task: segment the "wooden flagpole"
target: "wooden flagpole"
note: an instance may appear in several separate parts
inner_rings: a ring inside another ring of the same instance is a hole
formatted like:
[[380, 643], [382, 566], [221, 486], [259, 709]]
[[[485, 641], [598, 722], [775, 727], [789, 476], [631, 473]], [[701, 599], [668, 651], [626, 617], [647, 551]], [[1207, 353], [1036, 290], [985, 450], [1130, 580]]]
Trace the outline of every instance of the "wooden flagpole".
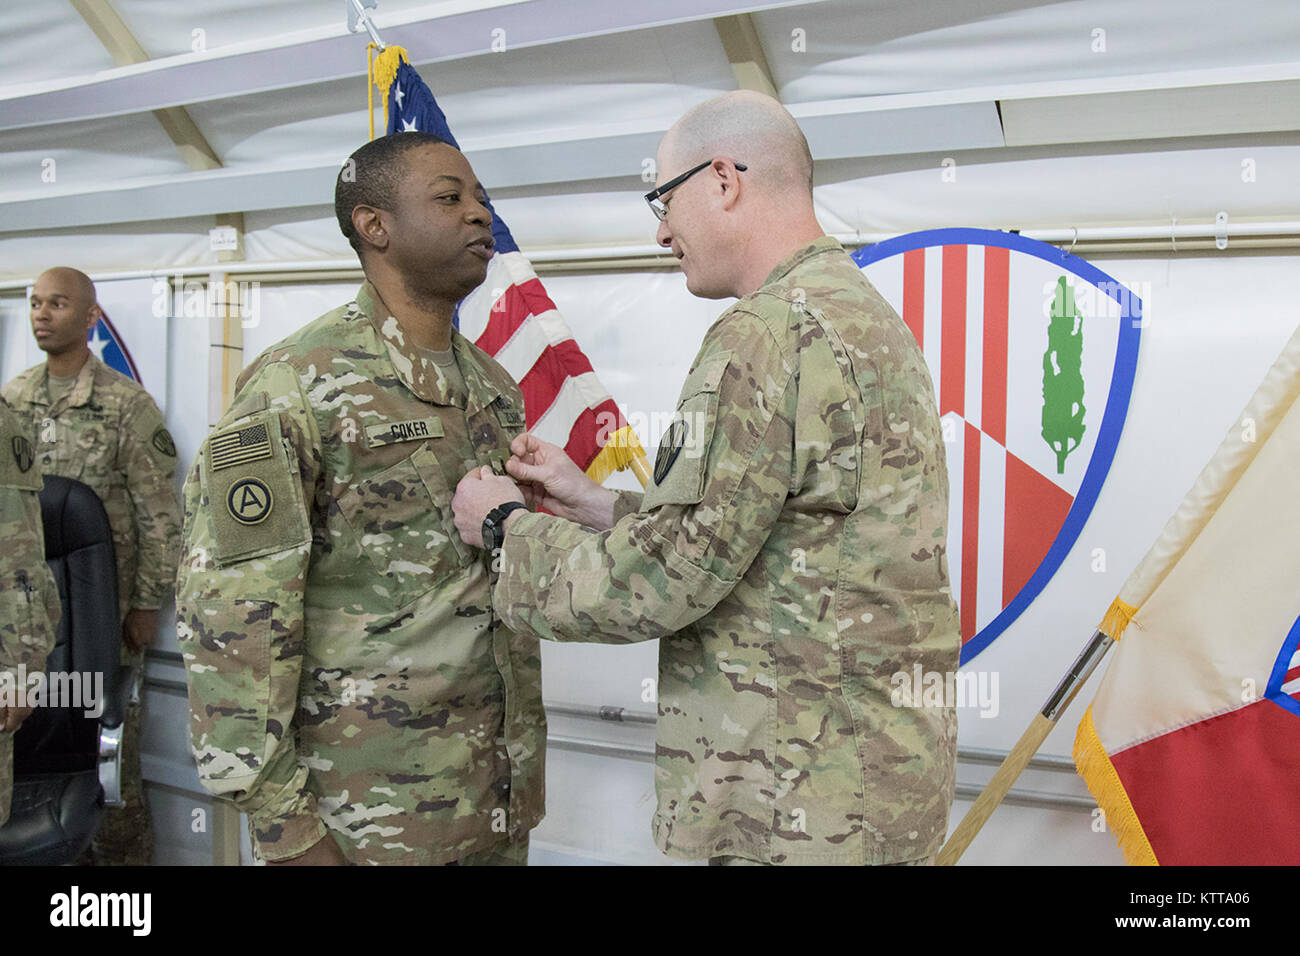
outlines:
[[936, 861], [937, 865], [946, 866], [955, 864], [999, 805], [1069, 705], [1115, 641], [1098, 629], [1065, 676], [1059, 683], [1040, 712], [1033, 719], [941, 850]]

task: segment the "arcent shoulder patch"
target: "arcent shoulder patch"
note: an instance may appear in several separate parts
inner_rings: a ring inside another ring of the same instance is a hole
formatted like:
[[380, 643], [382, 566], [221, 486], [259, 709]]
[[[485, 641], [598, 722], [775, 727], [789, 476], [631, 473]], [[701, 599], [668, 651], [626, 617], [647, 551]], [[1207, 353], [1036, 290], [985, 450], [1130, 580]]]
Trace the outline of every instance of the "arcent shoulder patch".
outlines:
[[176, 458], [177, 452], [173, 439], [168, 430], [164, 427], [160, 427], [153, 434], [151, 441], [152, 446], [159, 452], [168, 457]]
[[248, 477], [236, 481], [230, 488], [226, 497], [227, 508], [231, 516], [244, 525], [256, 525], [267, 519], [272, 510], [274, 497], [269, 486], [258, 478]]
[[206, 441], [201, 456], [201, 481], [211, 526], [213, 559], [221, 565], [282, 551], [310, 542], [311, 536], [296, 458], [288, 454], [282, 439], [279, 413], [267, 410], [213, 435]]

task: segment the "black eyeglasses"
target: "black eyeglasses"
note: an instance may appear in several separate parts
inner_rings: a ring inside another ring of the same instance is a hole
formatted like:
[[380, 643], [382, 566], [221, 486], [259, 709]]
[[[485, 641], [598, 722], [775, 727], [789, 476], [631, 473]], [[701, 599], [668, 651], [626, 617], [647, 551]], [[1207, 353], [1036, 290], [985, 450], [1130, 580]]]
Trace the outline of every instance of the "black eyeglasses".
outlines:
[[[645, 200], [658, 220], [665, 220], [667, 213], [667, 207], [659, 198], [685, 181], [696, 173], [708, 167], [713, 163], [715, 159], [709, 159], [671, 180], [667, 183], [645, 194]], [[734, 168], [738, 171], [742, 172], [747, 170], [747, 166], [743, 163], [733, 162]]]

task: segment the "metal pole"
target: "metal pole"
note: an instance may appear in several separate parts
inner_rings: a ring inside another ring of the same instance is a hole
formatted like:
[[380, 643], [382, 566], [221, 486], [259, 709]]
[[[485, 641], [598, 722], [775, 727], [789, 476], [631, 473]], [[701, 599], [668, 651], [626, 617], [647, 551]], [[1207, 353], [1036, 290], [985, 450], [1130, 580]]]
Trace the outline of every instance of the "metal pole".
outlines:
[[363, 4], [362, 0], [348, 0], [349, 28], [351, 32], [358, 32], [358, 27], [364, 28], [380, 51], [387, 48], [370, 19], [367, 6], [373, 7], [377, 4], [372, 0], [367, 4]]

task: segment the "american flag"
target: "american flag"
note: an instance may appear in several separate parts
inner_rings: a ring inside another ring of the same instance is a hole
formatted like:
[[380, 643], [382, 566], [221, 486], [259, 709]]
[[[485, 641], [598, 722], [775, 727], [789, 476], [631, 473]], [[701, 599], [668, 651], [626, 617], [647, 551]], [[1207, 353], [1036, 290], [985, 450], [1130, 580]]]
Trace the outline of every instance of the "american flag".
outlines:
[[[564, 448], [569, 457], [598, 482], [629, 463], [632, 455], [645, 456], [636, 438], [609, 393], [605, 390], [534, 270], [489, 200], [496, 249], [483, 284], [457, 306], [457, 327], [503, 366], [519, 384], [524, 398], [527, 429], [540, 438]], [[457, 146], [444, 114], [424, 81], [396, 47], [385, 52], [399, 58], [395, 76], [387, 92], [387, 134], [412, 131], [431, 133]]]
[[261, 424], [216, 436], [210, 441], [210, 454], [211, 466], [214, 471], [271, 457], [272, 451], [266, 425]]

